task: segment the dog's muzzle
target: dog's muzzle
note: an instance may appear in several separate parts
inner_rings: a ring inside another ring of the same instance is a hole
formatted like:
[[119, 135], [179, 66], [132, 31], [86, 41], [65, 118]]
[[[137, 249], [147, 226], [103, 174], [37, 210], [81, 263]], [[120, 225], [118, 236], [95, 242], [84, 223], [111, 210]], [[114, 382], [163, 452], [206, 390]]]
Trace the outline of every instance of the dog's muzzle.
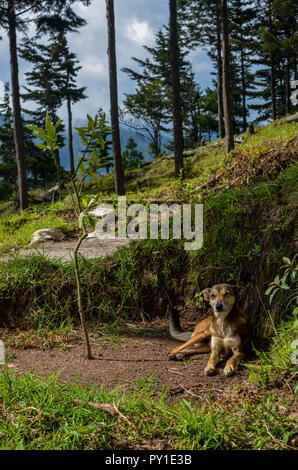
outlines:
[[215, 310], [216, 312], [220, 312], [223, 311], [223, 304], [215, 304]]

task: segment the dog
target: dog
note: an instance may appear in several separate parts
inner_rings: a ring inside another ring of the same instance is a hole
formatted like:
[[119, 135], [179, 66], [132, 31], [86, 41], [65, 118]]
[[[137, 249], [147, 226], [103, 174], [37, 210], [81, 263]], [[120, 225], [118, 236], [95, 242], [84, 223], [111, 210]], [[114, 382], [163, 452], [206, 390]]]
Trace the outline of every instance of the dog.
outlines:
[[202, 293], [204, 300], [208, 301], [213, 311], [213, 315], [206, 318], [197, 324], [193, 333], [182, 331], [177, 310], [170, 308], [169, 329], [170, 335], [175, 339], [182, 341], [186, 341], [183, 345], [173, 349], [169, 355], [169, 359], [181, 359], [187, 356], [198, 353], [211, 353], [207, 366], [204, 371], [206, 375], [210, 376], [216, 374], [216, 368], [219, 362], [228, 357], [224, 370], [225, 376], [231, 376], [238, 370], [240, 362], [245, 358], [244, 350], [249, 342], [251, 335], [251, 324], [246, 314], [239, 308], [238, 301], [246, 292], [246, 288], [238, 285], [233, 286], [229, 284], [219, 284], [209, 288], [204, 289]]

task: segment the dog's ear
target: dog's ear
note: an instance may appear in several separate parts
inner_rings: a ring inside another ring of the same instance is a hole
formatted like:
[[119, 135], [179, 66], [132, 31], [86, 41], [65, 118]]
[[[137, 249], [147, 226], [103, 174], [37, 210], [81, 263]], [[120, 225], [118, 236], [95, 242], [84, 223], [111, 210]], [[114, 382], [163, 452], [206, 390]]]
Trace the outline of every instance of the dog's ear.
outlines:
[[205, 288], [202, 292], [203, 297], [205, 301], [209, 301], [210, 288]]
[[234, 288], [236, 297], [239, 298], [243, 297], [246, 293], [247, 292], [247, 288], [244, 286], [239, 285], [235, 285]]

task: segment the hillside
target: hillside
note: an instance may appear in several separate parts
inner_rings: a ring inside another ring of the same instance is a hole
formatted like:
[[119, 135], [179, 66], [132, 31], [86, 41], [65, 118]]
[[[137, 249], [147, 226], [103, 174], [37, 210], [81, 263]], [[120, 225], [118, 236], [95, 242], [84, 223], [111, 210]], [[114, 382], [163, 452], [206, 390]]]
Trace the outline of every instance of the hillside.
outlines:
[[[155, 161], [140, 169], [127, 172], [127, 203], [138, 202], [144, 203], [181, 201], [204, 204], [204, 245], [201, 251], [192, 254], [184, 253], [180, 241], [140, 242], [126, 254], [125, 249], [122, 256], [133, 259], [138, 250], [154, 250], [154, 243], [165, 245], [165, 251], [176, 245], [173, 254], [174, 266], [181, 256], [184, 261], [180, 271], [175, 273], [175, 282], [181, 283], [182, 277], [189, 283], [189, 290], [202, 288], [205, 284], [227, 278], [258, 285], [258, 293], [252, 286], [251, 299], [252, 316], [257, 318], [257, 324], [262, 323], [259, 313], [262, 309], [259, 296], [264, 294], [268, 282], [275, 276], [283, 256], [292, 257], [295, 251], [295, 218], [297, 214], [297, 194], [295, 185], [297, 173], [297, 123], [272, 124], [264, 128], [258, 128], [254, 136], [244, 135], [244, 139], [231, 154], [226, 156], [223, 145], [204, 147], [195, 155], [186, 159], [185, 169], [186, 177], [184, 181], [173, 179], [174, 164], [172, 160]], [[49, 227], [62, 230], [66, 237], [74, 238], [76, 229], [70, 207], [70, 200], [67, 198], [51, 206], [40, 204], [21, 214], [13, 213], [10, 202], [3, 204], [1, 211], [0, 232], [1, 252], [8, 252], [27, 245], [34, 230]], [[113, 192], [113, 182], [111, 177], [102, 178], [99, 188], [86, 186], [86, 197], [99, 193], [99, 201], [117, 202], [117, 198]], [[199, 265], [211, 267], [204, 273], [204, 281], [200, 277]], [[145, 295], [140, 285], [140, 299], [151, 298], [151, 290]], [[157, 280], [158, 304], [160, 293], [160, 282], [166, 281]], [[165, 261], [161, 251], [159, 262], [162, 266]], [[149, 316], [155, 308], [155, 304], [150, 306]], [[153, 280], [157, 274], [153, 265]], [[189, 274], [182, 274], [186, 268]]]
[[[243, 134], [243, 140], [228, 156], [221, 144], [203, 147], [185, 161], [185, 180], [175, 179], [173, 159], [161, 159], [127, 174], [127, 203], [140, 202], [148, 206], [152, 202], [188, 202], [204, 204], [204, 243], [201, 250], [187, 253], [181, 240], [139, 240], [105, 258], [80, 259], [82, 291], [95, 358], [91, 362], [85, 359], [82, 334], [79, 324], [73, 264], [47, 258], [46, 248], [27, 258], [20, 258], [14, 249], [27, 246], [34, 230], [45, 227], [59, 228], [71, 240], [78, 234], [69, 196], [52, 205], [38, 203], [20, 215], [9, 202], [0, 205], [0, 252], [12, 255], [10, 260], [0, 262], [0, 332], [6, 339], [12, 364], [22, 375], [15, 374], [8, 384], [3, 377], [0, 387], [7, 403], [12, 403], [8, 387], [29, 406], [31, 397], [46, 414], [38, 421], [39, 436], [47, 435], [47, 422], [63, 419], [70, 423], [74, 413], [78, 413], [76, 424], [68, 424], [78, 432], [78, 448], [95, 448], [222, 449], [297, 449], [295, 434], [295, 368], [291, 360], [291, 345], [297, 332], [295, 303], [289, 304], [291, 298], [297, 299], [291, 277], [297, 269], [294, 258], [297, 248], [298, 123], [292, 122], [258, 128], [253, 136]], [[177, 344], [168, 336], [167, 311], [170, 304], [180, 311], [183, 328], [208, 316], [208, 308], [200, 295], [204, 288], [222, 282], [246, 286], [247, 294], [242, 305], [253, 323], [253, 348], [239, 372], [234, 377], [224, 377], [221, 368], [214, 378], [206, 377], [203, 372], [207, 359], [205, 354], [193, 359], [169, 363], [166, 354]], [[84, 191], [86, 201], [97, 193], [99, 202], [117, 203], [111, 176], [102, 179], [98, 188], [87, 182]], [[287, 284], [277, 283], [277, 294], [270, 305], [266, 290], [278, 273], [282, 278], [285, 262], [289, 274]], [[59, 428], [59, 437], [49, 437], [48, 448], [70, 446], [65, 429]], [[105, 424], [106, 434], [89, 438], [95, 411]], [[38, 438], [25, 425], [21, 435], [30, 435], [29, 446], [38, 446]], [[78, 376], [80, 384], [73, 386], [71, 381]], [[48, 391], [41, 401], [40, 389]], [[88, 414], [78, 414], [88, 406]], [[28, 374], [34, 366], [36, 375]]]

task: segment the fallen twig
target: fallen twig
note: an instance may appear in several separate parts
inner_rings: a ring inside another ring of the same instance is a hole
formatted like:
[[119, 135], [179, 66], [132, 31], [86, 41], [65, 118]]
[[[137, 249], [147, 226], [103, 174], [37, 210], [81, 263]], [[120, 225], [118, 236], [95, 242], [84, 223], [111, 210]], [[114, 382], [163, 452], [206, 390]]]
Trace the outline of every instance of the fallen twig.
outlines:
[[83, 405], [87, 404], [91, 407], [98, 410], [103, 411], [107, 413], [111, 416], [115, 418], [119, 418], [127, 422], [130, 426], [135, 427], [135, 425], [129, 421], [127, 417], [122, 414], [116, 406], [115, 404], [104, 403], [86, 402], [82, 401], [84, 400], [77, 399], [73, 399], [72, 402], [78, 405]]
[[171, 373], [179, 375], [184, 376], [184, 374], [173, 369], [171, 369], [167, 367], [166, 366], [167, 371]]

